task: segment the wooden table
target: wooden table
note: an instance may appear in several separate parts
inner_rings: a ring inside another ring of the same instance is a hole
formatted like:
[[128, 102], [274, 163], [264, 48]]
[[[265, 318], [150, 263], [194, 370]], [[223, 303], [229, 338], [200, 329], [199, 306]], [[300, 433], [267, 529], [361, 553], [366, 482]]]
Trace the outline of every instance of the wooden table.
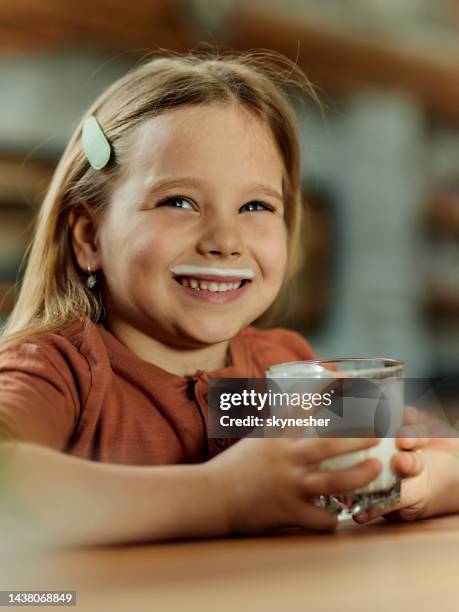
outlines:
[[[438, 612], [459, 610], [459, 515], [412, 523], [392, 524], [381, 521], [365, 526], [342, 523], [335, 534], [308, 534], [293, 532], [270, 536], [69, 550], [12, 560], [1, 569], [1, 588], [77, 590], [77, 609], [92, 612], [153, 610], [163, 612], [188, 610], [225, 612], [231, 610], [294, 611], [298, 610], [323, 611], [375, 612], [392, 610]], [[11, 586], [4, 586], [9, 578]]]

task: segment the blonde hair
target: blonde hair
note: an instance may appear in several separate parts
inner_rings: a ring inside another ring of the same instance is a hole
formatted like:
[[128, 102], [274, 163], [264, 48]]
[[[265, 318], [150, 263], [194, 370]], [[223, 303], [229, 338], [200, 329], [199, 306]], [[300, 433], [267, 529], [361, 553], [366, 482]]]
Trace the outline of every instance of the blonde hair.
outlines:
[[[69, 218], [71, 211], [80, 209], [86, 203], [90, 204], [96, 216], [102, 216], [109, 202], [110, 189], [123, 171], [123, 156], [131, 131], [141, 123], [168, 110], [182, 106], [217, 102], [225, 104], [236, 103], [253, 113], [269, 127], [284, 163], [284, 188], [285, 221], [288, 237], [288, 262], [286, 280], [293, 277], [301, 262], [302, 204], [299, 143], [295, 114], [284, 88], [295, 87], [317, 102], [317, 97], [307, 78], [297, 64], [275, 52], [262, 50], [240, 53], [232, 51], [194, 51], [184, 54], [165, 51], [133, 69], [109, 87], [87, 111], [70, 140], [56, 169], [36, 220], [34, 237], [28, 248], [28, 260], [17, 301], [7, 321], [0, 339], [0, 348], [31, 340], [42, 333], [56, 331], [81, 317], [88, 317], [95, 322], [103, 322], [106, 315], [100, 283], [92, 291], [86, 287], [85, 274], [79, 269], [70, 240]], [[82, 149], [81, 135], [83, 122], [90, 115], [96, 115], [112, 147], [112, 160], [101, 172], [91, 169]]]

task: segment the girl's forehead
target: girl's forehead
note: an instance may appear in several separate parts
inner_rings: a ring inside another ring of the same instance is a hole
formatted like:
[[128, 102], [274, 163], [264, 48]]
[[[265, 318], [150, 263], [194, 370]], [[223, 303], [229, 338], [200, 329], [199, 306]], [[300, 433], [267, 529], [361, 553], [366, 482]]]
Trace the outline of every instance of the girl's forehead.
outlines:
[[137, 166], [147, 166], [169, 163], [197, 163], [201, 160], [210, 162], [215, 161], [215, 154], [229, 158], [243, 159], [247, 162], [274, 165], [281, 163], [280, 156], [269, 127], [248, 110], [238, 106], [225, 106], [221, 105], [201, 105], [189, 106], [165, 112], [147, 120], [136, 128], [131, 137], [129, 161]]

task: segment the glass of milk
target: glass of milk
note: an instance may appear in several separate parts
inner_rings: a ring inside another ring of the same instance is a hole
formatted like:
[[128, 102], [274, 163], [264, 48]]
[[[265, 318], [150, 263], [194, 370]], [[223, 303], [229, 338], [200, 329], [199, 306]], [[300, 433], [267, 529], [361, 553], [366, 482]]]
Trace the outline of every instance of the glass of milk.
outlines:
[[325, 469], [344, 469], [371, 457], [377, 457], [384, 467], [378, 477], [367, 485], [351, 493], [321, 496], [315, 500], [316, 505], [324, 508], [341, 519], [367, 511], [372, 508], [382, 510], [400, 501], [400, 479], [392, 470], [391, 461], [396, 450], [395, 437], [403, 424], [404, 398], [403, 386], [404, 364], [399, 360], [380, 358], [341, 358], [334, 359], [292, 362], [274, 365], [265, 373], [280, 392], [289, 393], [308, 390], [320, 393], [334, 388], [339, 390], [334, 404], [329, 407], [315, 409], [314, 415], [319, 417], [334, 416], [332, 427], [325, 434], [321, 432], [320, 437], [380, 437], [380, 443], [375, 447], [331, 458], [321, 462], [317, 467]]

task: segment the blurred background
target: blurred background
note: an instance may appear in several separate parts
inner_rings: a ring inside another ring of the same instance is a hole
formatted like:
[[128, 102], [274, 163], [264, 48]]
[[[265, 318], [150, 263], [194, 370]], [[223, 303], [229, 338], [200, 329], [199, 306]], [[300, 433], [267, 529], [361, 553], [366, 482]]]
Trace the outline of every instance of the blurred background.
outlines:
[[21, 278], [20, 263], [33, 229], [33, 222], [54, 167], [80, 117], [100, 92], [154, 48], [185, 50], [205, 41], [236, 49], [270, 48], [297, 60], [321, 93], [326, 113], [292, 96], [301, 131], [303, 189], [309, 216], [305, 264], [300, 276], [292, 312], [279, 322], [306, 335], [320, 356], [384, 356], [404, 359], [410, 376], [459, 375], [459, 70], [459, 0], [221, 0], [207, 1], [149, 0], [1, 0], [0, 15], [0, 323], [15, 304], [14, 286]]

